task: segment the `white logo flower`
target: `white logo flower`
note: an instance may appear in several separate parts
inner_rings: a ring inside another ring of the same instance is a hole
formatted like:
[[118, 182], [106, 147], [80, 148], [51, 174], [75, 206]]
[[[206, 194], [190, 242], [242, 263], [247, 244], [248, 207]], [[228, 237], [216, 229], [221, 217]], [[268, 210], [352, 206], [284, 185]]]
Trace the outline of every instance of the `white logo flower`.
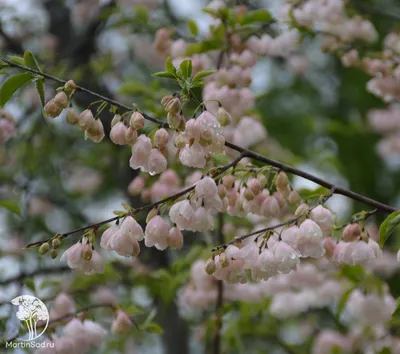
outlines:
[[[47, 328], [49, 321], [49, 313], [44, 303], [39, 299], [33, 296], [27, 295], [23, 295], [15, 298], [10, 302], [14, 305], [19, 307], [16, 313], [17, 318], [25, 325], [28, 330], [28, 339], [19, 339], [25, 341], [31, 341], [36, 339], [42, 335]], [[42, 329], [42, 331], [38, 334], [38, 329]]]

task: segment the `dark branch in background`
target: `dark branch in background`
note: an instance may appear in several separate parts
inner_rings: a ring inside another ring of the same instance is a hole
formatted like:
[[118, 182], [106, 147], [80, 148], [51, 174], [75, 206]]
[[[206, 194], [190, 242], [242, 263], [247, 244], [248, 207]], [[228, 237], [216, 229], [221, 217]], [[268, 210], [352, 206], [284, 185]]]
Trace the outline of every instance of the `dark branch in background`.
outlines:
[[23, 53], [24, 50], [23, 49], [22, 45], [16, 40], [7, 35], [4, 31], [1, 22], [0, 25], [0, 37], [2, 37], [5, 41], [6, 49], [14, 53], [19, 54]]
[[369, 5], [363, 1], [353, 0], [349, 0], [349, 4], [360, 11], [368, 13], [387, 17], [395, 21], [400, 21], [400, 10], [399, 8], [388, 10]]
[[[354, 192], [345, 188], [339, 187], [321, 178], [299, 169], [290, 166], [262, 155], [250, 150], [226, 141], [224, 145], [240, 153], [242, 157], [247, 157], [272, 166], [276, 167], [281, 170], [290, 173], [306, 179], [326, 188], [334, 190], [334, 194], [339, 194], [373, 207], [377, 209], [378, 211], [390, 213], [398, 210], [398, 209]], [[80, 86], [76, 86], [78, 91], [85, 92], [110, 104], [127, 111], [132, 111], [135, 109]], [[66, 84], [66, 81], [48, 74], [23, 66], [5, 59], [1, 59], [6, 63], [12, 67], [15, 67], [33, 73], [62, 84]], [[168, 124], [160, 120], [154, 118], [144, 113], [142, 113], [145, 119], [157, 124], [161, 127], [168, 128]], [[155, 203], [157, 205], [166, 200]]]
[[70, 268], [67, 266], [63, 266], [56, 268], [52, 267], [46, 268], [40, 268], [34, 271], [30, 272], [22, 272], [19, 274], [13, 277], [11, 277], [2, 281], [0, 281], [0, 286], [5, 286], [14, 282], [17, 282], [22, 281], [26, 278], [32, 277], [38, 275], [48, 275], [54, 273], [70, 271]]
[[[222, 313], [224, 289], [224, 282], [221, 280], [217, 280], [217, 298], [215, 310], [215, 331], [213, 341], [213, 354], [220, 354], [222, 345], [221, 337], [222, 321], [222, 317], [223, 313]], [[224, 214], [220, 212], [219, 217], [219, 226], [217, 234], [219, 244], [223, 244], [225, 242], [223, 232], [224, 218]]]

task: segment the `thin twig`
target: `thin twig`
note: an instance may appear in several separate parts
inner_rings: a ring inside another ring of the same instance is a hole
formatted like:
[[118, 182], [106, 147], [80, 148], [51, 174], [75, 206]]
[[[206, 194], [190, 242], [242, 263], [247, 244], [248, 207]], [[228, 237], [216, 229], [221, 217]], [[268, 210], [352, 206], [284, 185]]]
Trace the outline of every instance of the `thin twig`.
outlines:
[[[195, 189], [195, 184], [173, 195], [160, 200], [151, 204], [149, 204], [133, 210], [135, 214], [144, 211], [150, 210], [160, 205], [177, 199], [185, 195]], [[58, 238], [62, 239], [76, 233], [90, 229], [96, 229], [103, 225], [111, 222], [116, 221], [124, 217], [125, 216], [116, 216], [106, 220], [79, 228], [65, 233], [56, 235]], [[244, 156], [244, 154], [240, 154], [238, 157], [228, 164], [215, 170], [214, 174], [211, 177], [216, 178], [222, 174], [230, 168], [236, 166]], [[51, 241], [54, 237], [48, 239], [37, 241], [29, 244], [24, 248], [29, 248], [42, 245], [44, 243]], [[127, 211], [127, 216], [129, 213]]]
[[[259, 154], [255, 152], [232, 143], [226, 140], [224, 145], [240, 153], [244, 156], [278, 168], [284, 171], [304, 178], [326, 188], [330, 189], [335, 188], [335, 194], [343, 195], [352, 199], [373, 207], [382, 212], [390, 213], [398, 210], [398, 209], [349, 190], [345, 188], [339, 187], [323, 179], [304, 171], [290, 166]], [[4, 59], [1, 59], [10, 66], [19, 68], [28, 71], [59, 83], [65, 84], [67, 81], [53, 76]], [[77, 89], [90, 94], [122, 109], [127, 110], [135, 110], [132, 108], [116, 101], [96, 93], [81, 86], [77, 86]], [[161, 127], [168, 128], [168, 124], [152, 117], [142, 112], [144, 118], [157, 124]]]
[[12, 283], [24, 280], [26, 278], [27, 278], [38, 275], [47, 275], [49, 274], [63, 272], [68, 271], [71, 269], [67, 266], [60, 266], [62, 267], [53, 268], [55, 267], [49, 268], [40, 268], [31, 272], [22, 272], [15, 276], [9, 278], [2, 281], [0, 281], [0, 286], [5, 286]]

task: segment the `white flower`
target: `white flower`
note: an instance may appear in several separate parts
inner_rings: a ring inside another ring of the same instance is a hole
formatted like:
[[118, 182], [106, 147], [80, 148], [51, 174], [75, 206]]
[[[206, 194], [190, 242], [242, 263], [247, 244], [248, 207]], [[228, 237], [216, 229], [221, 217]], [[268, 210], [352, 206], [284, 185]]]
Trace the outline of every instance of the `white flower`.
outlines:
[[171, 221], [177, 225], [179, 229], [183, 230], [191, 228], [196, 220], [195, 213], [188, 199], [176, 203], [170, 208], [169, 214]]

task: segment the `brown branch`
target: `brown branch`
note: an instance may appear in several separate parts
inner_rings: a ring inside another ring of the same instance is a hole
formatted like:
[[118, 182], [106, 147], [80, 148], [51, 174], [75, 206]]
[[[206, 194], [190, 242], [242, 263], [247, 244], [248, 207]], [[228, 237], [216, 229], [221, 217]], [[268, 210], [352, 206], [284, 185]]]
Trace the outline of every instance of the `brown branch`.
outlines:
[[[240, 153], [244, 156], [278, 168], [284, 171], [304, 178], [328, 189], [335, 188], [335, 194], [343, 195], [357, 201], [370, 206], [382, 212], [390, 213], [398, 210], [398, 209], [349, 190], [345, 188], [339, 187], [323, 179], [313, 175], [307, 172], [290, 166], [259, 154], [246, 148], [243, 148], [226, 140], [224, 145]], [[1, 59], [10, 66], [25, 70], [62, 84], [66, 84], [66, 81], [48, 74], [44, 73], [10, 61], [5, 59]], [[135, 109], [125, 105], [80, 86], [77, 86], [78, 91], [82, 91], [120, 108], [131, 111]], [[149, 116], [148, 114], [142, 113], [144, 118], [157, 124], [161, 127], [169, 128], [167, 123]], [[114, 218], [115, 221], [118, 218]]]
[[9, 284], [14, 282], [18, 282], [30, 277], [38, 275], [46, 275], [58, 272], [65, 272], [70, 270], [71, 269], [67, 266], [63, 266], [55, 268], [48, 267], [50, 268], [40, 268], [31, 272], [21, 272], [21, 273], [17, 275], [4, 280], [0, 282], [0, 286], [5, 286]]
[[[70, 235], [89, 229], [96, 229], [103, 225], [120, 219], [124, 216], [116, 216], [106, 220], [93, 224], [82, 227], [68, 232], [63, 234], [59, 234], [55, 236], [45, 240], [37, 241], [29, 244], [24, 248], [29, 248], [42, 245], [42, 244], [50, 241], [57, 237], [61, 239], [68, 237]], [[132, 209], [134, 214], [144, 211], [150, 210], [158, 206], [167, 202], [175, 200], [181, 197], [195, 189], [195, 184], [173, 195], [160, 200], [151, 204], [146, 205], [136, 209]], [[214, 178], [216, 178], [222, 174], [230, 168], [236, 166], [245, 155], [241, 154], [228, 164], [215, 170], [212, 176]], [[128, 211], [125, 216], [129, 215]]]

